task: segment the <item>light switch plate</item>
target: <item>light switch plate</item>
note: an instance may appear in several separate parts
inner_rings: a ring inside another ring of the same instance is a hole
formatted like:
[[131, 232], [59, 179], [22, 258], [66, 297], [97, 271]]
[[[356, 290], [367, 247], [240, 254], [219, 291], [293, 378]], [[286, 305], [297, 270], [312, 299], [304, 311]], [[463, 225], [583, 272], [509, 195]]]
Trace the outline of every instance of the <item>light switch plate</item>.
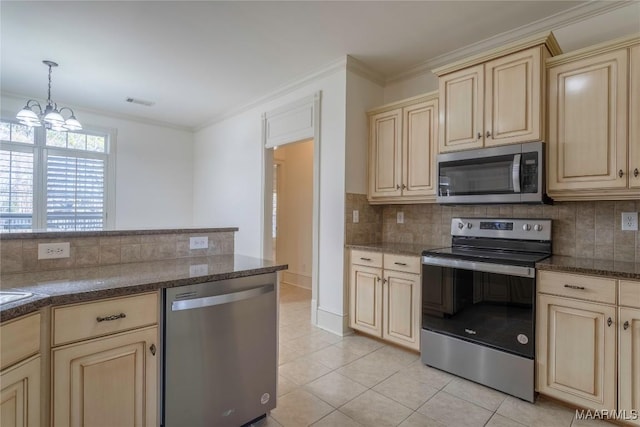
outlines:
[[38, 244], [38, 259], [51, 259], [66, 258], [70, 257], [70, 242], [62, 242], [60, 243], [46, 243]]
[[623, 212], [622, 215], [622, 227], [621, 227], [623, 231], [638, 231], [638, 212]]
[[359, 211], [357, 210], [353, 210], [353, 223], [359, 223]]
[[207, 249], [208, 247], [208, 237], [206, 236], [202, 236], [200, 237], [190, 237], [190, 248], [191, 250], [196, 249]]
[[404, 222], [404, 213], [402, 212], [397, 212], [397, 223], [399, 224], [403, 224]]

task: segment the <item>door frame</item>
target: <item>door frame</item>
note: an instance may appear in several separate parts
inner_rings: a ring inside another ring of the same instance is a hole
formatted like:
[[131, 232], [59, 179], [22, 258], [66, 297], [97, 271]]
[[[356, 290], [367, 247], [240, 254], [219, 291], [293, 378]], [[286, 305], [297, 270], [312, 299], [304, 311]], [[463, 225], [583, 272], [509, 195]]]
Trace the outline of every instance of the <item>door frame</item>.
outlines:
[[262, 170], [263, 179], [261, 224], [262, 258], [271, 259], [273, 241], [271, 233], [272, 215], [273, 166], [273, 147], [309, 140], [313, 139], [313, 178], [312, 237], [312, 282], [311, 323], [317, 326], [320, 274], [319, 270], [320, 202], [320, 158], [321, 136], [320, 122], [321, 114], [321, 91], [317, 91], [312, 95], [305, 97], [281, 107], [262, 114], [262, 155], [263, 159]]

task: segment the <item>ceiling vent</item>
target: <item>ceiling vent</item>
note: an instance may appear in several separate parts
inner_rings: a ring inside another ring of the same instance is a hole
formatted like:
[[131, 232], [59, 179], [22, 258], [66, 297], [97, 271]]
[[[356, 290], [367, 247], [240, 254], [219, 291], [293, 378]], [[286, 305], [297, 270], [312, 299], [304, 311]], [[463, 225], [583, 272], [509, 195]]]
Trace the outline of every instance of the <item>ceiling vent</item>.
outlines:
[[145, 106], [150, 107], [156, 104], [155, 103], [155, 102], [128, 97], [127, 99], [126, 97], [126, 102], [136, 104]]

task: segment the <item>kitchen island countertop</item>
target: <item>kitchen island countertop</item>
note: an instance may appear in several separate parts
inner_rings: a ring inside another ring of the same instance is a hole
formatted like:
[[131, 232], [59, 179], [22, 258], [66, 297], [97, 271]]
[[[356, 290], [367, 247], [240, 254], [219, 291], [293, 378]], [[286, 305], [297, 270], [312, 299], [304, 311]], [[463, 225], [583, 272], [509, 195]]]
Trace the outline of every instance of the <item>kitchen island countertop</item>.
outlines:
[[215, 255], [204, 257], [183, 258], [155, 261], [37, 272], [4, 274], [0, 276], [0, 287], [2, 291], [16, 291], [33, 293], [30, 297], [13, 302], [0, 305], [0, 321], [4, 322], [20, 316], [28, 314], [48, 305], [59, 305], [148, 292], [160, 289], [269, 273], [287, 269], [287, 265], [266, 260], [239, 255]]

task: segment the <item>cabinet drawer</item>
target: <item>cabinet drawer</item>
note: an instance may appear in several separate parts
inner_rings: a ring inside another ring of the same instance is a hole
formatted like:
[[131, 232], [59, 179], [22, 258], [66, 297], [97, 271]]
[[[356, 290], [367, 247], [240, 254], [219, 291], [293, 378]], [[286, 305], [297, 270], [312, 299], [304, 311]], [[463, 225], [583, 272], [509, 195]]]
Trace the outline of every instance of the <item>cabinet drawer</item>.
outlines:
[[382, 268], [382, 263], [383, 255], [379, 252], [372, 252], [357, 250], [351, 250], [351, 263], [353, 264], [364, 265], [373, 267], [377, 267]]
[[40, 348], [40, 327], [41, 315], [38, 313], [4, 323], [0, 328], [0, 370], [26, 358], [31, 355], [39, 352]]
[[81, 340], [122, 331], [143, 326], [156, 324], [158, 320], [158, 300], [157, 293], [152, 293], [79, 304], [58, 307], [54, 307], [52, 311], [53, 332], [52, 345], [56, 346], [64, 343]]
[[573, 274], [551, 272], [547, 271], [539, 271], [538, 292], [564, 296], [575, 298], [612, 304], [616, 304], [616, 280], [607, 278]]
[[420, 274], [421, 270], [421, 261], [420, 257], [398, 255], [394, 254], [384, 254], [384, 269], [388, 269], [393, 270], [400, 271], [417, 274]]
[[619, 305], [637, 308], [640, 308], [640, 281], [619, 280]]

